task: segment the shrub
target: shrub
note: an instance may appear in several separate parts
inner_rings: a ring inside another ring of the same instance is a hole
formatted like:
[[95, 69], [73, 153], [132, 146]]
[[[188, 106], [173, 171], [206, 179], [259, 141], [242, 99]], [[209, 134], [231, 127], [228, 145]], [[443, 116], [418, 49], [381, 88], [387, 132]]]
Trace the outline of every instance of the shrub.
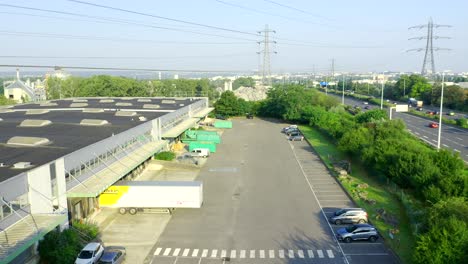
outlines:
[[155, 159], [160, 160], [164, 160], [169, 161], [173, 160], [176, 156], [174, 152], [166, 151], [162, 151], [164, 152], [160, 152], [155, 155]]
[[74, 229], [88, 240], [92, 240], [96, 238], [100, 233], [99, 231], [99, 227], [93, 222], [87, 221], [83, 222], [79, 221], [73, 221], [72, 225]]

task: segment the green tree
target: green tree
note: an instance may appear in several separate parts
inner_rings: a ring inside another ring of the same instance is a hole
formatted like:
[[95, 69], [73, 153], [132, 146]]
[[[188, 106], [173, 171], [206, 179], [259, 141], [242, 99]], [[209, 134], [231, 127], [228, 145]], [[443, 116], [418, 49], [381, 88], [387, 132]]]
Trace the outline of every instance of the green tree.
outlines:
[[235, 79], [232, 86], [233, 88], [233, 90], [235, 90], [242, 86], [245, 87], [255, 87], [255, 81], [250, 77], [242, 77]]

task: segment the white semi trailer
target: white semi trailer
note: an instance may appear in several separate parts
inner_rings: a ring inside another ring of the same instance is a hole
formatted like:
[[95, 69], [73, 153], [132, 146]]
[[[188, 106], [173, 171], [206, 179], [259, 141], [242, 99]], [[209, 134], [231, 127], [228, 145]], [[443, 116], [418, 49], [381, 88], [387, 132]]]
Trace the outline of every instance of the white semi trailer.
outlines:
[[140, 211], [145, 211], [151, 209], [166, 209], [170, 212], [175, 208], [200, 208], [203, 202], [203, 184], [199, 181], [120, 181], [106, 189], [99, 197], [99, 203], [101, 207], [107, 207], [118, 208], [121, 214], [129, 213], [133, 215]]

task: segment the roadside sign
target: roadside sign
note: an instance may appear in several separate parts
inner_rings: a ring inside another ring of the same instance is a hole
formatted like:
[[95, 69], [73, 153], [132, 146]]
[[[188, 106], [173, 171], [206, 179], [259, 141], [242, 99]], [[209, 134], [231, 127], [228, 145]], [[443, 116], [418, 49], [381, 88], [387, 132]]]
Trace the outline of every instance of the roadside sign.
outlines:
[[395, 107], [395, 111], [398, 112], [408, 112], [408, 105], [404, 104], [405, 105], [396, 105]]

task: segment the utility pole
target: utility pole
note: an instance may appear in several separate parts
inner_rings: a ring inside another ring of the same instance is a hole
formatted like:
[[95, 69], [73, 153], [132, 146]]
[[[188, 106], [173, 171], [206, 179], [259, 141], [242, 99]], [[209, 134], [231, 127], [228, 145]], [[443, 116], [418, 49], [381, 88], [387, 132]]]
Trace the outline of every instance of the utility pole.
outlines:
[[[335, 61], [333, 57], [331, 66], [332, 78], [333, 83], [334, 81], [334, 67], [335, 67], [334, 63]], [[336, 89], [336, 83], [335, 85], [335, 91]]]
[[384, 91], [384, 85], [385, 77], [383, 73], [382, 74], [382, 81], [381, 96], [381, 104], [380, 108], [382, 111], [383, 107], [383, 103]]
[[345, 85], [345, 77], [343, 73], [343, 77], [342, 92], [342, 103], [344, 106], [344, 97], [345, 91], [344, 93], [345, 89], [344, 91], [345, 87], [344, 89]]
[[443, 72], [442, 75], [442, 81], [441, 96], [440, 103], [439, 120], [438, 133], [437, 150], [440, 150], [441, 136], [442, 117], [443, 105], [443, 100], [444, 84], [444, 80], [445, 72]]
[[262, 35], [263, 33], [264, 39], [256, 43], [261, 44], [263, 44], [263, 50], [261, 50], [258, 54], [262, 53], [263, 55], [262, 76], [262, 82], [264, 86], [268, 86], [267, 85], [271, 87], [272, 83], [271, 82], [271, 73], [270, 56], [270, 52], [275, 54], [278, 53], [274, 51], [270, 51], [270, 44], [276, 44], [276, 41], [270, 41], [269, 34], [272, 33], [276, 33], [276, 31], [272, 30], [269, 29], [268, 25], [265, 25], [265, 29], [262, 31], [258, 31], [258, 34]]
[[406, 86], [406, 80], [404, 77], [404, 94], [403, 94], [405, 98], [405, 96], [406, 92], [405, 94]]
[[418, 37], [411, 38], [408, 40], [414, 40], [412, 39], [421, 40], [426, 39], [426, 48], [419, 48], [407, 50], [408, 51], [414, 51], [419, 52], [425, 50], [425, 52], [422, 69], [421, 71], [421, 75], [426, 76], [433, 77], [436, 72], [435, 70], [434, 51], [443, 50], [451, 50], [446, 48], [433, 47], [433, 39], [451, 39], [448, 37], [435, 36], [433, 33], [433, 28], [446, 27], [452, 27], [449, 25], [444, 25], [434, 24], [431, 17], [427, 25], [422, 25], [414, 26], [407, 29], [420, 29], [427, 28], [427, 35]]

